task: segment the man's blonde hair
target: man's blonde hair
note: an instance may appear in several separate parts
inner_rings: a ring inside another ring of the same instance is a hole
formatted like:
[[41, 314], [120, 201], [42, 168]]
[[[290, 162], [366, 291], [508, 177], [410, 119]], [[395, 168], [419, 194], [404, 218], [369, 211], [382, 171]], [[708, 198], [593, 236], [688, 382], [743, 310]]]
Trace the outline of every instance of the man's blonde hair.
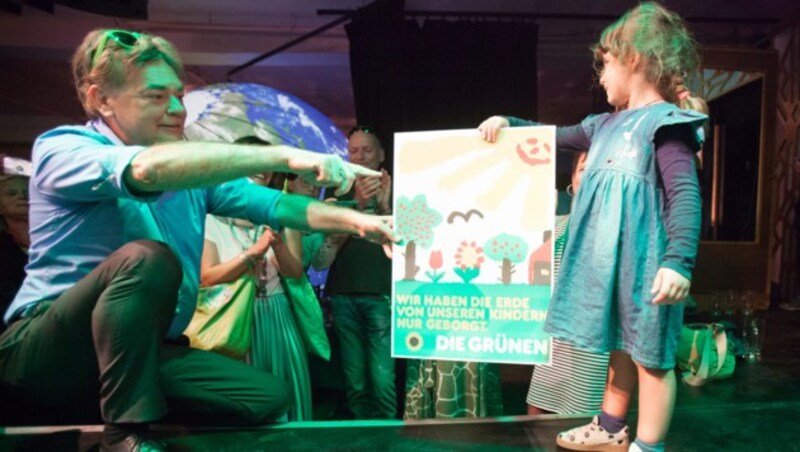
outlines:
[[[107, 92], [124, 86], [127, 81], [129, 73], [154, 61], [162, 60], [172, 68], [180, 78], [184, 76], [183, 64], [177, 51], [171, 43], [163, 38], [144, 33], [136, 33], [136, 42], [130, 48], [105, 35], [115, 30], [97, 29], [87, 34], [72, 57], [72, 66], [73, 78], [78, 95], [84, 109], [90, 118], [94, 119], [100, 116], [98, 108], [86, 94], [91, 85], [98, 85], [100, 89]], [[104, 43], [100, 56], [95, 54], [102, 39]]]

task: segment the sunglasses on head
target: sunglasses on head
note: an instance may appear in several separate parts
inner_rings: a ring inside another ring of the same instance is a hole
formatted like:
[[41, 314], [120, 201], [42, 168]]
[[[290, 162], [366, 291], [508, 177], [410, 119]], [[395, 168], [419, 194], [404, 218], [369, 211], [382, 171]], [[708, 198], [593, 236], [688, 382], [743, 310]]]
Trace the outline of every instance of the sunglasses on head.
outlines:
[[127, 30], [114, 29], [105, 31], [99, 40], [91, 62], [90, 69], [94, 68], [103, 52], [109, 39], [113, 40], [121, 47], [127, 50], [132, 49], [137, 43], [141, 35], [140, 33], [127, 31]]
[[374, 128], [367, 126], [358, 125], [349, 130], [347, 137], [349, 138], [355, 133], [360, 131], [361, 132], [368, 134], [374, 134], [375, 130]]

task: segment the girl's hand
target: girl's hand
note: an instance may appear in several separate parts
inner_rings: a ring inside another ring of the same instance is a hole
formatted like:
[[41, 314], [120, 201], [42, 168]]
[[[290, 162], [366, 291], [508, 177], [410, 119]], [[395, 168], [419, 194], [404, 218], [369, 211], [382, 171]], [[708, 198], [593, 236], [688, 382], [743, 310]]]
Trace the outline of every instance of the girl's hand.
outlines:
[[667, 268], [660, 268], [657, 273], [651, 292], [654, 296], [653, 300], [653, 304], [676, 304], [683, 301], [689, 294], [689, 290], [691, 285], [691, 281], [674, 270]]
[[509, 126], [509, 123], [507, 119], [501, 116], [492, 116], [481, 123], [478, 128], [482, 138], [486, 141], [491, 143], [495, 142], [498, 136], [500, 129]]

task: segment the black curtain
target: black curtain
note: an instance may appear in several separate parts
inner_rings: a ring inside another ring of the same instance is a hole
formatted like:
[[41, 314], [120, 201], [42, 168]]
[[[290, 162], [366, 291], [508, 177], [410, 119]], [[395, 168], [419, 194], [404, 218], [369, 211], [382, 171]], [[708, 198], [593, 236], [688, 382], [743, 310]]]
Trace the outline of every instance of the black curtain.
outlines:
[[423, 21], [404, 18], [403, 0], [379, 0], [358, 11], [346, 28], [350, 43], [350, 60], [357, 118], [360, 124], [375, 127], [387, 153], [386, 167], [391, 171], [393, 132], [477, 127], [481, 120], [493, 114], [505, 114], [534, 119], [536, 115], [537, 86], [536, 61], [537, 26], [529, 21], [427, 19]]
[[[109, 16], [143, 20], [148, 20], [148, 0], [58, 0], [55, 2], [71, 8], [82, 10], [88, 12]], [[48, 0], [35, 0], [39, 3], [43, 3]]]

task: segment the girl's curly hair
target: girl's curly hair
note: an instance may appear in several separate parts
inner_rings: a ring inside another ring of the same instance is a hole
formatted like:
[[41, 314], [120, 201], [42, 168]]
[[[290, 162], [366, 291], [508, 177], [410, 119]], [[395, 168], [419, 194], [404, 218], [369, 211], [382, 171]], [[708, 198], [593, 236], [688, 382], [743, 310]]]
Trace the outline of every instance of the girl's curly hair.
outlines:
[[697, 109], [697, 103], [706, 104], [701, 98], [688, 94], [686, 80], [699, 68], [699, 57], [696, 43], [681, 17], [655, 2], [644, 2], [630, 10], [603, 31], [599, 40], [592, 48], [595, 58], [595, 68], [599, 75], [602, 70], [602, 56], [609, 53], [621, 61], [637, 53], [641, 59], [641, 69], [649, 82], [653, 83], [665, 100], [676, 104], [683, 108]]

